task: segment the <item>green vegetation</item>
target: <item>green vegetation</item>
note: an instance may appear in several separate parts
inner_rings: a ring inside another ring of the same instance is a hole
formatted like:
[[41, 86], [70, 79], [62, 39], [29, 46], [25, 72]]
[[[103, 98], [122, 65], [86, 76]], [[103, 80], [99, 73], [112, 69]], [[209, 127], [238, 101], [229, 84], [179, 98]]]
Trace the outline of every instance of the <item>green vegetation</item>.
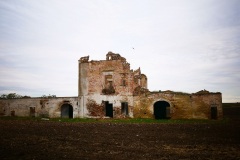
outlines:
[[0, 116], [0, 120], [20, 120], [39, 121], [43, 121], [60, 122], [64, 122], [75, 123], [75, 122], [82, 123], [121, 123], [132, 124], [132, 123], [139, 124], [196, 124], [200, 123], [202, 124], [206, 123], [209, 124], [214, 124], [225, 123], [229, 120], [226, 119], [222, 120], [210, 120], [192, 119], [181, 119], [177, 120], [165, 119], [160, 120], [144, 118], [134, 118], [118, 119], [106, 118], [108, 119], [98, 118], [100, 119], [88, 118], [76, 118], [72, 119], [64, 118], [48, 118], [30, 117], [16, 117], [2, 116], [1, 118]]
[[147, 118], [127, 118], [123, 119], [105, 118], [76, 118], [72, 119], [62, 118], [52, 118], [32, 117], [22, 117], [12, 116], [14, 117], [6, 116], [0, 116], [0, 120], [21, 120], [38, 121], [42, 121], [61, 122], [67, 122], [72, 123], [76, 122], [81, 123], [120, 123], [133, 124], [131, 123], [140, 124], [200, 124], [198, 123], [205, 124], [221, 124], [230, 123], [232, 117], [230, 116], [235, 115], [237, 116], [235, 117], [239, 117], [240, 109], [239, 111], [240, 105], [240, 103], [223, 103], [222, 106], [223, 104], [224, 113], [225, 115], [223, 120], [212, 120], [192, 119], [180, 119], [176, 120], [170, 119], [163, 119], [159, 120]]
[[56, 95], [52, 95], [50, 94], [48, 95], [43, 95], [40, 97], [45, 98], [56, 98]]
[[32, 98], [29, 96], [25, 96], [27, 95], [23, 96], [15, 93], [11, 93], [7, 94], [4, 94], [0, 95], [0, 99], [10, 99], [23, 98]]
[[[24, 96], [14, 93], [10, 93], [8, 94], [4, 94], [0, 95], [0, 99], [10, 99], [25, 98], [31, 98], [31, 97], [26, 95]], [[54, 95], [48, 94], [50, 95], [42, 95], [41, 98], [55, 98], [58, 96]]]

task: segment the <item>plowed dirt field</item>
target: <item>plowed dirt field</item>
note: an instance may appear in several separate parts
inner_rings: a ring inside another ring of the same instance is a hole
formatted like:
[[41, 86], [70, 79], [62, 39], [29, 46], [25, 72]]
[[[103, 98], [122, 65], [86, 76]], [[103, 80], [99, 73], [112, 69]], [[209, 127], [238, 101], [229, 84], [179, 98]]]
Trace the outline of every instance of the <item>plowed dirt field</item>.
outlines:
[[11, 159], [29, 159], [33, 160], [48, 159], [137, 159], [135, 160], [144, 159], [203, 159], [240, 159], [240, 125], [238, 109], [230, 109], [225, 116], [229, 119], [233, 114], [234, 119], [230, 119], [225, 122], [215, 123], [200, 123], [196, 122], [192, 123], [136, 123], [132, 124], [128, 123], [98, 122], [94, 123], [64, 122], [59, 122], [36, 120], [0, 120], [0, 160]]

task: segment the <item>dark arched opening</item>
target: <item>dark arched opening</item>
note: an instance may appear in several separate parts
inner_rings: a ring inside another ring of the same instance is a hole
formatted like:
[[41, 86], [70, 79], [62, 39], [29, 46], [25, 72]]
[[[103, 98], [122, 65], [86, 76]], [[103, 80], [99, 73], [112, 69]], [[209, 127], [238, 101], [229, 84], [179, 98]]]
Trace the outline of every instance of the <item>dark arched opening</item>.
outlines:
[[154, 103], [154, 115], [155, 119], [169, 119], [170, 117], [170, 104], [168, 102], [164, 101], [158, 101]]
[[73, 107], [69, 104], [63, 104], [61, 107], [61, 118], [73, 118]]

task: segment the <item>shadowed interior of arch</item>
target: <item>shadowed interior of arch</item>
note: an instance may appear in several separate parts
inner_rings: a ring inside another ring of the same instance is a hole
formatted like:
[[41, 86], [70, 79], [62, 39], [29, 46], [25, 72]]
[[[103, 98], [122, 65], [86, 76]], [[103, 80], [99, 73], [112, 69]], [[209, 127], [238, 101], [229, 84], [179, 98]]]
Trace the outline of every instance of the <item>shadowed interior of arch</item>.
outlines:
[[153, 108], [154, 106], [154, 115], [155, 119], [169, 119], [170, 117], [170, 104], [168, 102], [164, 101], [157, 101], [156, 103], [155, 101]]
[[72, 105], [68, 104], [63, 104], [61, 107], [61, 118], [73, 118], [73, 109]]

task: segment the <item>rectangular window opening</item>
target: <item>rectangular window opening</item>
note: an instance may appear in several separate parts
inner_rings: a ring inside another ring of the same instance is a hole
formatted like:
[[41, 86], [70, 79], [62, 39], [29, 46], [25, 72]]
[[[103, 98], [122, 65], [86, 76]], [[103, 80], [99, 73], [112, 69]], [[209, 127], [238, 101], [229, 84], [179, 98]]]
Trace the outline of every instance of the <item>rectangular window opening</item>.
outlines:
[[213, 106], [212, 108], [211, 106], [211, 119], [217, 119], [217, 107]]
[[105, 105], [104, 103], [105, 107], [105, 113], [106, 117], [110, 117], [113, 118], [113, 104], [111, 103], [108, 102], [110, 101], [105, 101]]
[[128, 103], [126, 102], [122, 102], [121, 105], [121, 114], [127, 116], [129, 115], [128, 108]]
[[35, 117], [35, 107], [30, 107], [30, 117]]
[[109, 85], [107, 84], [112, 83], [113, 79], [112, 81], [112, 75], [106, 75], [105, 78], [105, 85]]
[[113, 88], [113, 82], [112, 75], [106, 75], [105, 78], [105, 89], [109, 89]]
[[122, 86], [126, 86], [126, 80], [124, 78], [122, 81]]

